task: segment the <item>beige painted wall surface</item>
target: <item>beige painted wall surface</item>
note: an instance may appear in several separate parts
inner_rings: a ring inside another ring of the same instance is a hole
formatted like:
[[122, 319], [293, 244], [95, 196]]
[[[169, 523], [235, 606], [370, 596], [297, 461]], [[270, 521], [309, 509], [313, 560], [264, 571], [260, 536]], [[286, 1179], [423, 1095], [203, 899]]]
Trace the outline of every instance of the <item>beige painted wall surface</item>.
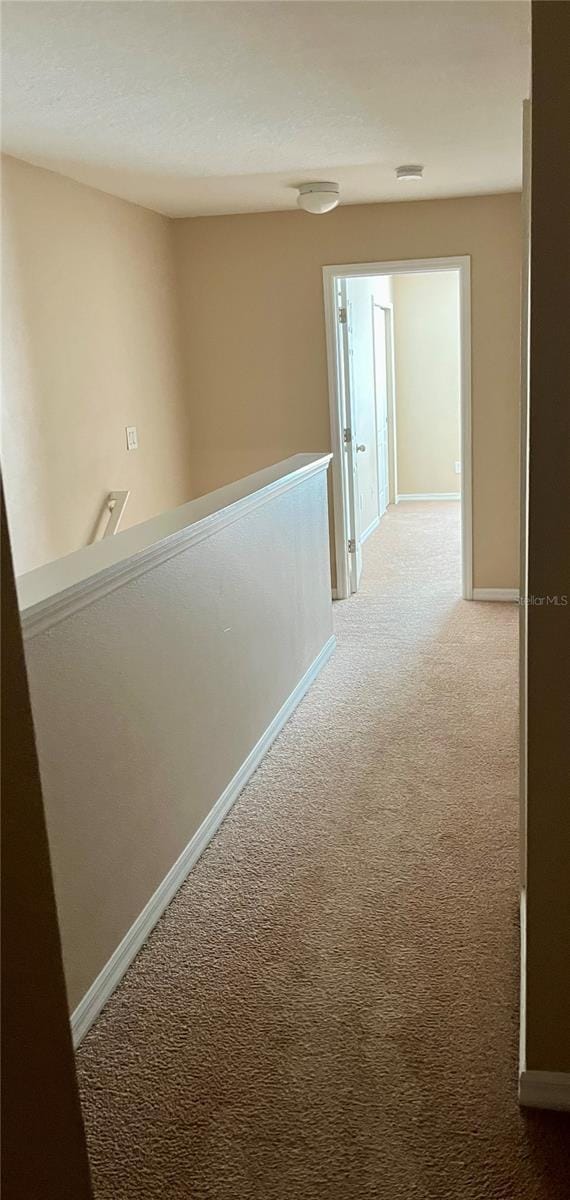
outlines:
[[[123, 524], [133, 524], [188, 500], [191, 494], [188, 461], [189, 421], [182, 391], [171, 221], [42, 169], [6, 157], [3, 161], [3, 469], [17, 574], [71, 552], [89, 541], [109, 490], [132, 489]], [[138, 426], [139, 450], [127, 452], [124, 433], [127, 425]]]
[[321, 218], [299, 212], [272, 213], [180, 220], [174, 223], [180, 277], [188, 386], [192, 394], [192, 478], [197, 495], [297, 452], [330, 449], [329, 413], [321, 267], [332, 264], [471, 254], [472, 278], [474, 512], [475, 587], [515, 587], [518, 579], [518, 441], [521, 231], [519, 193], [466, 199], [341, 207]]
[[460, 491], [460, 477], [455, 473], [454, 463], [461, 458], [460, 435], [460, 371], [459, 290], [457, 273], [444, 273], [394, 276], [393, 281], [398, 489], [400, 494], [454, 493]]

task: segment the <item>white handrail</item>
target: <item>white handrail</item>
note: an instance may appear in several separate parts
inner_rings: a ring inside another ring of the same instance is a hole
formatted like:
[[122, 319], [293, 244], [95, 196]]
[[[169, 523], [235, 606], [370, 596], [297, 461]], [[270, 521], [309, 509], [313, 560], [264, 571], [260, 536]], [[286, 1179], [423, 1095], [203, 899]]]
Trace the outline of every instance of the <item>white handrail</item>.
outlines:
[[106, 526], [100, 538], [112, 536], [117, 533], [130, 494], [130, 490], [114, 491], [108, 494], [106, 505], [110, 515]]

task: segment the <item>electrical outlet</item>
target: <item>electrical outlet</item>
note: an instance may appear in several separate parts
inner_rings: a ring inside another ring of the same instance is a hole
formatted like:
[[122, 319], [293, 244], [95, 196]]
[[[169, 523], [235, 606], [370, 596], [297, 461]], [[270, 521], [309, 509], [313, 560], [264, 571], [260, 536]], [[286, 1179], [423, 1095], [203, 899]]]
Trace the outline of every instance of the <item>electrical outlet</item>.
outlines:
[[134, 450], [138, 448], [138, 438], [137, 431], [136, 427], [132, 426], [133, 427], [126, 427], [126, 438], [127, 450]]
[[454, 465], [455, 473], [458, 475], [462, 474], [461, 473], [461, 462], [456, 460]]

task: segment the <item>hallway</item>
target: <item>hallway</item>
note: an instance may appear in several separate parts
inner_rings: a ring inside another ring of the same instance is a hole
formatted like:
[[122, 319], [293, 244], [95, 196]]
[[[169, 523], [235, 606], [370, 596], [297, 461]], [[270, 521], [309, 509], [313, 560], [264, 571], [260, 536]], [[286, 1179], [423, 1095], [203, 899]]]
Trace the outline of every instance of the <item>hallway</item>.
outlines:
[[338, 648], [261, 765], [78, 1051], [78, 1069], [97, 1200], [411, 1200], [563, 1200], [570, 1184], [563, 1143], [568, 1119], [557, 1114], [521, 1115], [516, 1102], [518, 991], [517, 607], [460, 601], [458, 504], [424, 502], [391, 508], [365, 546], [362, 592], [334, 608]]

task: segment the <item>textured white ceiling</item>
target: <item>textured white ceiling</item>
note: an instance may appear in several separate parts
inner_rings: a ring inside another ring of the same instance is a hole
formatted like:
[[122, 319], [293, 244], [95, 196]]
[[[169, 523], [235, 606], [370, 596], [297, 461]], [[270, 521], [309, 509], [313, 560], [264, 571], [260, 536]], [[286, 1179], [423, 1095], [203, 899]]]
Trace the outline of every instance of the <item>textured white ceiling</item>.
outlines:
[[[14, 155], [172, 216], [285, 209], [296, 205], [295, 183], [327, 177], [341, 182], [343, 203], [475, 194], [518, 189], [521, 182], [521, 104], [529, 89], [530, 4], [516, 0], [395, 0], [291, 0], [287, 2], [134, 0], [51, 0], [43, 3], [11, 0], [3, 4], [3, 149]], [[425, 163], [425, 180], [415, 184], [396, 183], [393, 169], [404, 161]]]

